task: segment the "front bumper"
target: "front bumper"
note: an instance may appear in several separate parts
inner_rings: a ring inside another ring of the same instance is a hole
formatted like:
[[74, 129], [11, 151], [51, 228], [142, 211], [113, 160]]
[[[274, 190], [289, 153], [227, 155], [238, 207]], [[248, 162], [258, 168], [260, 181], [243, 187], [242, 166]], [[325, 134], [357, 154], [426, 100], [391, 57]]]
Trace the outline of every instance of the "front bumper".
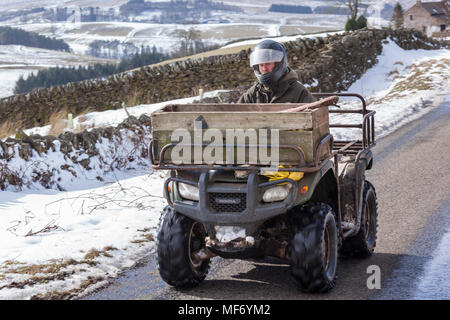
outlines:
[[[293, 180], [288, 178], [276, 181], [259, 183], [258, 174], [254, 172], [250, 173], [246, 183], [217, 183], [210, 179], [210, 171], [205, 171], [200, 174], [198, 182], [176, 177], [171, 177], [166, 180], [164, 191], [168, 203], [178, 212], [204, 224], [225, 225], [241, 225], [252, 224], [265, 221], [278, 215], [283, 214], [295, 204], [298, 193], [298, 184]], [[189, 184], [199, 188], [199, 201], [176, 201], [172, 203], [169, 195], [167, 186], [171, 181]], [[290, 183], [292, 187], [288, 196], [285, 200], [271, 203], [262, 203], [261, 196], [265, 190], [281, 183]], [[225, 195], [227, 200], [219, 199], [224, 202], [235, 202], [236, 206], [231, 205], [215, 206], [213, 200], [217, 201], [217, 195]], [[241, 203], [245, 200], [245, 204]], [[228, 208], [232, 209], [227, 211]]]

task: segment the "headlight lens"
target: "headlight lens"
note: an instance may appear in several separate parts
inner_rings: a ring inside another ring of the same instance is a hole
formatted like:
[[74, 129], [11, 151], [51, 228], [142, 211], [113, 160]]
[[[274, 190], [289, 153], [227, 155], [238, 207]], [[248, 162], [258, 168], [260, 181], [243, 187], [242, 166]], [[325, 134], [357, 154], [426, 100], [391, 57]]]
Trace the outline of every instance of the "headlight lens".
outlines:
[[196, 187], [188, 184], [182, 183], [178, 183], [178, 190], [182, 198], [188, 199], [190, 200], [199, 201], [199, 189]]
[[288, 183], [284, 185], [275, 186], [266, 190], [263, 195], [263, 201], [266, 202], [270, 202], [281, 201], [285, 199], [286, 199], [289, 194], [291, 187], [292, 187], [290, 183]]

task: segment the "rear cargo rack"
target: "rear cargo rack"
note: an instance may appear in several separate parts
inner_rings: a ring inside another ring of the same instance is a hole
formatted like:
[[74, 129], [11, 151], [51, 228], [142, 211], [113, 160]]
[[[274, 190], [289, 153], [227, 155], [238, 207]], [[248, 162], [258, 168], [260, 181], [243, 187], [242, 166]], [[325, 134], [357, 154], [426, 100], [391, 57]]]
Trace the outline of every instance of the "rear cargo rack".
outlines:
[[[362, 139], [349, 141], [338, 140], [334, 141], [333, 147], [333, 151], [337, 151], [340, 154], [347, 155], [352, 154], [356, 154], [360, 151], [375, 145], [375, 129], [374, 116], [377, 111], [368, 110], [364, 99], [361, 95], [350, 93], [313, 93], [312, 95], [318, 98], [325, 98], [333, 95], [345, 97], [353, 97], [357, 98], [361, 101], [362, 107], [361, 109], [350, 110], [340, 109], [336, 110], [336, 109], [329, 110], [330, 113], [337, 114], [360, 114], [363, 116], [362, 123], [350, 124], [329, 124], [330, 128], [353, 128], [362, 129]], [[337, 103], [335, 106], [340, 107]]]

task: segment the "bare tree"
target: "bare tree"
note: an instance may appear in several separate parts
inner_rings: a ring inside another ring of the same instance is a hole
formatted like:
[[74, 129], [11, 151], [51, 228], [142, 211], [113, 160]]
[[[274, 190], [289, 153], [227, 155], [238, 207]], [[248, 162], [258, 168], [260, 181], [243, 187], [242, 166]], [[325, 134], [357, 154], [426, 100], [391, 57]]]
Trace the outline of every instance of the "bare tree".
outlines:
[[194, 28], [191, 28], [187, 30], [181, 30], [177, 32], [179, 38], [181, 38], [181, 47], [180, 49], [182, 53], [186, 56], [193, 53], [193, 49], [195, 45], [195, 42], [200, 39], [201, 34], [200, 31], [199, 31]]
[[358, 15], [358, 7], [360, 3], [360, 0], [336, 0], [339, 2], [346, 5], [350, 11], [351, 17], [351, 18], [356, 20]]

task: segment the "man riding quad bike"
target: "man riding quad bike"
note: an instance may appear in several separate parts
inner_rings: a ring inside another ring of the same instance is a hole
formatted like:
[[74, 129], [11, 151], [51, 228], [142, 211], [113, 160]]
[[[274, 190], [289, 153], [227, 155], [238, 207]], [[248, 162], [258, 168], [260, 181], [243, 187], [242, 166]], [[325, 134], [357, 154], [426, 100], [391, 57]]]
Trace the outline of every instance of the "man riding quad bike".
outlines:
[[[354, 94], [312, 94], [318, 101], [307, 104], [253, 104], [207, 104], [171, 105], [152, 114], [152, 141], [149, 148], [149, 153], [154, 170], [168, 170], [169, 176], [164, 183], [164, 193], [168, 203], [161, 216], [157, 239], [157, 250], [160, 275], [168, 284], [180, 288], [197, 286], [206, 276], [212, 257], [243, 259], [257, 259], [269, 256], [282, 259], [291, 265], [291, 273], [300, 290], [307, 292], [326, 292], [335, 286], [338, 254], [356, 257], [367, 257], [374, 253], [377, 223], [377, 201], [374, 187], [365, 178], [365, 170], [372, 168], [373, 160], [371, 148], [374, 144], [374, 111], [367, 110], [364, 98]], [[353, 140], [335, 141], [328, 128], [358, 128], [362, 134]], [[278, 158], [275, 166], [266, 164], [259, 158], [251, 159], [252, 150], [266, 151], [276, 146]], [[362, 107], [355, 110], [329, 109], [329, 105], [337, 106], [338, 97], [351, 97], [360, 99]], [[354, 124], [329, 123], [329, 114], [346, 115], [350, 113], [362, 116], [361, 122]], [[230, 128], [249, 136], [239, 142], [220, 140]], [[251, 128], [255, 128], [263, 139], [251, 143]], [[183, 130], [192, 135], [181, 141], [172, 139]], [[240, 149], [244, 151], [242, 161], [235, 161]], [[278, 143], [273, 143], [272, 137], [278, 137]], [[204, 158], [195, 159], [197, 152]], [[199, 136], [208, 140], [197, 140]], [[175, 158], [182, 154], [182, 160]]]

